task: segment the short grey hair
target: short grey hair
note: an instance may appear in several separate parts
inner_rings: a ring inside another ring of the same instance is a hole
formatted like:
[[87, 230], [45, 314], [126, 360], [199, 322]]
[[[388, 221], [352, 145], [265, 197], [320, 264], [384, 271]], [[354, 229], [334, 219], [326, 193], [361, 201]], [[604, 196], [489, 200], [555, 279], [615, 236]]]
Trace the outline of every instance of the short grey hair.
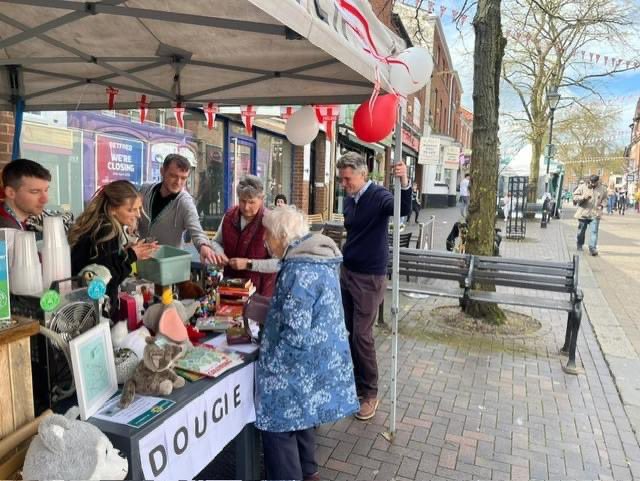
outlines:
[[292, 205], [285, 205], [274, 209], [265, 213], [263, 217], [263, 225], [273, 237], [282, 240], [288, 245], [296, 240], [301, 238], [308, 234], [309, 230], [308, 223], [303, 213]]
[[366, 176], [369, 172], [368, 166], [365, 158], [359, 154], [355, 152], [348, 152], [341, 156], [336, 165], [337, 169], [351, 168], [355, 171], [359, 171], [361, 173]]
[[264, 197], [264, 185], [262, 181], [259, 177], [252, 175], [247, 174], [242, 177], [238, 183], [236, 190], [237, 195], [239, 199], [255, 198], [260, 197], [260, 198]]

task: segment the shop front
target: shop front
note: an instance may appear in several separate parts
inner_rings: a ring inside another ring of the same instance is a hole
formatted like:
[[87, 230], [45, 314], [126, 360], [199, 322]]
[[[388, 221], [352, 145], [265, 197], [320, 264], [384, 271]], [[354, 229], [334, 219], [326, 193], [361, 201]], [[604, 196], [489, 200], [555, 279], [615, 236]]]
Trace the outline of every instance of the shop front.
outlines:
[[460, 146], [451, 137], [433, 135], [421, 137], [418, 162], [422, 167], [423, 197], [428, 207], [441, 208], [455, 206], [457, 201], [457, 189], [460, 164]]

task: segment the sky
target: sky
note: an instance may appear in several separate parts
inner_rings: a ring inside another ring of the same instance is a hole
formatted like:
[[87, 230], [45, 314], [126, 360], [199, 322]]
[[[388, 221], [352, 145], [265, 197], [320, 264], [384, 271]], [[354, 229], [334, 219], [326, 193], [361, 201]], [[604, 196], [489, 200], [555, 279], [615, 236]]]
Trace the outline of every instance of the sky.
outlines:
[[[474, 34], [471, 22], [474, 11], [469, 12], [467, 20], [462, 26], [454, 24], [452, 20], [452, 11], [461, 9], [464, 2], [460, 0], [433, 0], [434, 14], [440, 15], [441, 7], [446, 9], [440, 19], [442, 23], [454, 66], [458, 72], [463, 88], [462, 105], [473, 111], [472, 95], [473, 91], [473, 60]], [[632, 121], [636, 104], [640, 96], [640, 68], [626, 72], [618, 73], [595, 82], [594, 87], [612, 108], [620, 109], [619, 123], [614, 130], [629, 131], [629, 125]], [[640, 61], [640, 35], [630, 35], [631, 48], [637, 54], [629, 55], [629, 48], [623, 49], [619, 46], [604, 40], [597, 45], [585, 48], [587, 59], [590, 51], [601, 53], [601, 58], [598, 65], [586, 63], [585, 68], [589, 72], [604, 72], [602, 64], [605, 55], [632, 61]], [[504, 155], [513, 155], [522, 146], [522, 142], [508, 126], [501, 122], [500, 140]], [[500, 111], [519, 113], [523, 111], [521, 104], [515, 92], [503, 83], [501, 87]], [[582, 96], [583, 92], [560, 90], [562, 97]], [[620, 139], [620, 143], [628, 142], [628, 136]], [[630, 0], [636, 4], [640, 8], [640, 0]], [[423, 5], [427, 5], [428, 1], [424, 0]], [[571, 100], [565, 99], [565, 104]]]

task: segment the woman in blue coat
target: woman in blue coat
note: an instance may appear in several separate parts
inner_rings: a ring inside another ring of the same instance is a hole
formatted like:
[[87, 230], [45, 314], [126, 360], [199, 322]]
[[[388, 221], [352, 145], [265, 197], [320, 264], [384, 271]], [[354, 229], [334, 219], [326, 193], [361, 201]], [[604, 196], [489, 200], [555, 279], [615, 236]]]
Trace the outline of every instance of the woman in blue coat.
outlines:
[[333, 241], [324, 235], [308, 233], [308, 225], [303, 215], [292, 206], [274, 208], [263, 220], [266, 231], [265, 243], [272, 256], [282, 259], [271, 305], [265, 324], [256, 371], [256, 426], [261, 430], [267, 479], [319, 479], [315, 453], [315, 427], [321, 424], [334, 422], [359, 410], [353, 375], [353, 369], [344, 319], [339, 279], [339, 268], [342, 258], [339, 250]]

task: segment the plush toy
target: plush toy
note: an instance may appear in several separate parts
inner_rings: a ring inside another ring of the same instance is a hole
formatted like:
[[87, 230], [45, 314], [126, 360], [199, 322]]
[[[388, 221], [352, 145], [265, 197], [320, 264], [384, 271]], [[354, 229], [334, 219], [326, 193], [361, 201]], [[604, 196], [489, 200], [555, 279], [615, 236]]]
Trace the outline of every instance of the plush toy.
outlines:
[[47, 417], [40, 423], [37, 434], [33, 439], [26, 454], [23, 471], [23, 479], [37, 480], [58, 479], [70, 479], [97, 480], [103, 479], [118, 480], [125, 479], [128, 471], [128, 461], [112, 445], [108, 438], [93, 424], [77, 420], [79, 409], [73, 406], [64, 416], [56, 414]]
[[119, 405], [124, 408], [131, 403], [136, 393], [154, 395], [170, 395], [174, 388], [179, 388], [185, 386], [185, 380], [172, 370], [173, 363], [182, 356], [183, 351], [181, 347], [174, 344], [157, 345], [154, 337], [148, 337], [142, 361], [137, 366], [132, 377], [125, 383]]
[[109, 283], [112, 277], [111, 273], [108, 268], [102, 265], [96, 264], [90, 264], [85, 267], [79, 272], [79, 276], [81, 276], [86, 286], [94, 279], [98, 278], [102, 280], [105, 284], [105, 285]]

